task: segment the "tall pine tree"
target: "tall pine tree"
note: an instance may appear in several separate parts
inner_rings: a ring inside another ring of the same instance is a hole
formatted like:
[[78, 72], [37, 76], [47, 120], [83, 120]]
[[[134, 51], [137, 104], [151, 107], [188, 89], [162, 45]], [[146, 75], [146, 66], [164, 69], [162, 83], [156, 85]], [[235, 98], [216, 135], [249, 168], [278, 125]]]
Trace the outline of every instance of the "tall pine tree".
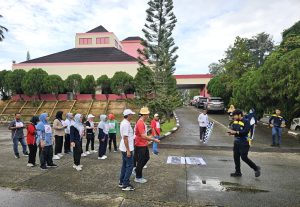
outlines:
[[150, 0], [148, 3], [149, 7], [146, 11], [147, 14], [146, 21], [143, 31], [145, 38], [142, 42], [144, 49], [139, 51], [140, 55], [139, 61], [142, 67], [148, 67], [152, 69], [153, 73], [154, 88], [153, 86], [154, 99], [149, 100], [147, 104], [151, 109], [164, 114], [169, 119], [171, 113], [180, 103], [180, 97], [176, 85], [176, 81], [173, 76], [175, 69], [175, 64], [178, 57], [176, 54], [178, 48], [175, 44], [172, 34], [176, 24], [177, 20], [173, 10], [173, 0]]

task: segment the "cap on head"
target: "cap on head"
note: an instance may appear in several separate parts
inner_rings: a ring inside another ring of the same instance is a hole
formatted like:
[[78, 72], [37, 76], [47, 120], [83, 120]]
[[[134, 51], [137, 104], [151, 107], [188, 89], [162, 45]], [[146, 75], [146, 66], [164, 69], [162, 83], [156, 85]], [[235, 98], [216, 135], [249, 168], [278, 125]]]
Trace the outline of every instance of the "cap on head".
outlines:
[[149, 109], [147, 108], [149, 107], [143, 107], [142, 109], [141, 107], [140, 114], [143, 115], [149, 115], [150, 113]]
[[133, 115], [136, 113], [134, 112], [130, 109], [125, 109], [123, 113], [124, 116]]
[[233, 116], [238, 115], [242, 115], [243, 117], [243, 111], [242, 111], [238, 109], [235, 110], [235, 112], [234, 110], [232, 114]]
[[159, 117], [159, 114], [155, 113], [157, 114], [154, 114], [154, 118], [157, 117]]
[[94, 118], [95, 116], [91, 114], [89, 114], [87, 118], [90, 119], [90, 118]]

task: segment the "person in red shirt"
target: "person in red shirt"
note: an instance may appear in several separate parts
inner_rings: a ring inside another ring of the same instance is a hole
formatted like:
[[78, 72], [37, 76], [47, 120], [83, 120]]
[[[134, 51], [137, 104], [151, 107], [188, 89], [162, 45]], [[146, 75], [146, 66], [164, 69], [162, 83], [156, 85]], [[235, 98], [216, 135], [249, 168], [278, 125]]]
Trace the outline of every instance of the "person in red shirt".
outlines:
[[149, 117], [150, 112], [148, 108], [147, 107], [143, 107], [142, 109], [141, 107], [140, 113], [141, 117], [140, 118], [137, 122], [135, 128], [135, 149], [137, 165], [135, 170], [136, 178], [133, 180], [138, 183], [146, 183], [147, 181], [144, 177], [143, 179], [142, 172], [143, 168], [146, 164], [150, 158], [148, 146], [148, 141], [151, 141], [159, 143], [160, 141], [152, 136], [147, 136], [147, 127], [145, 122]]
[[[151, 122], [152, 136], [157, 139], [160, 139], [160, 132], [161, 134], [160, 124], [159, 115], [157, 114], [155, 114], [153, 120]], [[159, 151], [158, 153], [158, 144], [157, 142], [153, 142], [153, 148], [152, 146], [153, 154], [158, 155]]]
[[37, 150], [36, 137], [36, 126], [39, 120], [40, 119], [36, 116], [33, 116], [30, 121], [31, 123], [28, 125], [27, 130], [27, 144], [29, 148], [29, 157], [27, 166], [30, 167], [34, 167], [36, 164], [36, 156]]

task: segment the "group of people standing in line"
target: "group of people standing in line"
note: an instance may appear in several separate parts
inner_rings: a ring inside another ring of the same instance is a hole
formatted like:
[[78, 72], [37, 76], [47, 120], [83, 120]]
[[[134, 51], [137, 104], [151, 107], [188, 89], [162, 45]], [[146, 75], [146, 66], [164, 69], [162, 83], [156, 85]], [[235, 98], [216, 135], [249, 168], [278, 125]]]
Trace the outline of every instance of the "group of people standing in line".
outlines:
[[[103, 160], [107, 159], [106, 151], [108, 146], [110, 153], [113, 147], [114, 152], [118, 152], [117, 141], [117, 133], [120, 132], [121, 138], [119, 149], [122, 154], [122, 164], [119, 182], [119, 187], [126, 191], [132, 191], [135, 189], [130, 183], [130, 178], [131, 174], [135, 175], [134, 181], [138, 183], [146, 183], [147, 181], [143, 176], [143, 169], [150, 158], [148, 146], [150, 140], [153, 142], [153, 154], [158, 155], [158, 149], [157, 145], [160, 141], [160, 124], [159, 115], [155, 114], [151, 124], [151, 135], [148, 135], [148, 131], [146, 122], [149, 117], [150, 112], [147, 107], [143, 107], [140, 111], [138, 120], [133, 128], [131, 123], [135, 114], [131, 109], [125, 109], [123, 113], [123, 119], [119, 126], [113, 114], [106, 115], [102, 114], [98, 126], [95, 125], [94, 120], [95, 116], [88, 114], [85, 124], [83, 115], [77, 114], [73, 117], [73, 113], [67, 113], [65, 121], [63, 118], [63, 111], [58, 111], [52, 126], [49, 121], [49, 117], [47, 113], [42, 113], [39, 117], [33, 116], [30, 121], [30, 124], [26, 127], [22, 121], [20, 112], [15, 114], [15, 119], [9, 125], [12, 135], [13, 147], [14, 153], [16, 158], [20, 158], [18, 147], [18, 143], [21, 143], [24, 156], [28, 156], [28, 167], [32, 167], [36, 166], [36, 155], [39, 148], [40, 168], [44, 170], [58, 166], [52, 160], [59, 160], [66, 154], [73, 154], [74, 163], [72, 167], [78, 171], [82, 170], [81, 158], [93, 153], [98, 153], [98, 159]], [[97, 152], [95, 149], [95, 135], [98, 130], [99, 147]], [[86, 137], [85, 153], [83, 150], [83, 138]], [[27, 128], [27, 136], [25, 142], [24, 128]], [[29, 149], [29, 154], [27, 151], [27, 144]], [[53, 143], [54, 145], [54, 153], [53, 150]], [[64, 148], [64, 154], [62, 153]]]

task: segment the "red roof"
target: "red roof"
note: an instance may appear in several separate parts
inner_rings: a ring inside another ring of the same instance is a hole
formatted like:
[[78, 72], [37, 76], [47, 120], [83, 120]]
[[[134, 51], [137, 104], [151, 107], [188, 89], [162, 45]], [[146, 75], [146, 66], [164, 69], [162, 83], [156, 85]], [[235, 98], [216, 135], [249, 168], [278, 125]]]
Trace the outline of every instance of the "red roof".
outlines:
[[197, 78], [212, 78], [213, 76], [213, 74], [188, 74], [186, 75], [175, 75], [175, 78], [178, 79], [182, 79]]

